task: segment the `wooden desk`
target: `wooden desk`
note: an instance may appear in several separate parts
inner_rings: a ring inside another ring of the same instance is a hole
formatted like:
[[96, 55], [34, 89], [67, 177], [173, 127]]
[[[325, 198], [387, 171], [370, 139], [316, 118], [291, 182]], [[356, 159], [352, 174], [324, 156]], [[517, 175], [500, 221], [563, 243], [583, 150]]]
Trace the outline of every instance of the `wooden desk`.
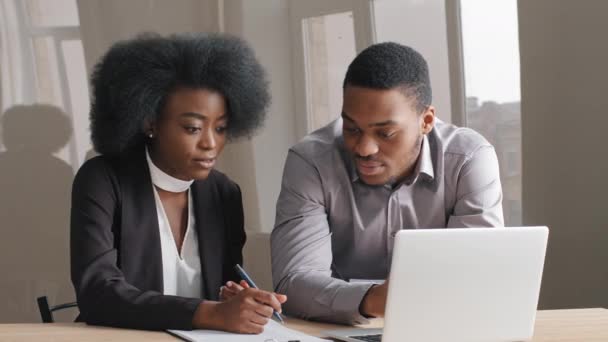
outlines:
[[[538, 311], [535, 326], [535, 333], [532, 342], [567, 342], [608, 342], [608, 310], [601, 308], [591, 309], [553, 310], [546, 310]], [[337, 329], [344, 326], [304, 321], [288, 318], [286, 322], [290, 328], [301, 331], [314, 336], [321, 336], [320, 331]], [[374, 319], [371, 324], [363, 327], [383, 327], [383, 320], [379, 319]]]
[[[153, 332], [90, 326], [80, 323], [63, 323], [41, 324], [0, 324], [0, 341], [5, 342], [39, 342], [64, 341], [68, 342], [85, 341], [114, 341], [118, 342], [137, 341], [163, 341], [172, 342], [179, 341], [170, 335], [162, 332]], [[577, 309], [575, 310], [560, 310], [538, 311], [533, 342], [608, 342], [608, 309]], [[311, 322], [288, 318], [287, 323], [288, 327], [313, 335], [319, 336], [321, 331], [343, 327], [335, 325]], [[381, 327], [383, 322], [378, 319], [373, 320], [372, 324], [365, 327]]]

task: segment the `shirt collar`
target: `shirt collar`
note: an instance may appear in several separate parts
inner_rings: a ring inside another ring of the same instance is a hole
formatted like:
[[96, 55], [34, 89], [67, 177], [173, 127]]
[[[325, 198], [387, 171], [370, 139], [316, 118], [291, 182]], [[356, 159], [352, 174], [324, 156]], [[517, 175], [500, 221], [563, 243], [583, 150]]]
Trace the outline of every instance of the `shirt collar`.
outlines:
[[187, 181], [181, 180], [174, 177], [166, 173], [156, 166], [151, 159], [149, 153], [147, 146], [146, 148], [146, 156], [147, 162], [150, 172], [151, 179], [153, 184], [159, 188], [163, 190], [175, 193], [180, 193], [188, 190], [194, 180]]
[[419, 178], [421, 174], [426, 175], [427, 180], [434, 180], [434, 171], [431, 152], [430, 143], [427, 135], [425, 134], [423, 138], [421, 151], [421, 155], [416, 167], [416, 173], [415, 171], [416, 176], [414, 180], [415, 182], [417, 178]]
[[[434, 170], [430, 146], [428, 138], [428, 135], [425, 134], [422, 141], [421, 152], [420, 157], [416, 165], [413, 175], [409, 177], [403, 183], [407, 185], [411, 185], [418, 181], [419, 178], [430, 181], [434, 179]], [[341, 139], [340, 143], [345, 153], [344, 153], [346, 165], [350, 175], [351, 182], [355, 182], [359, 181], [359, 176], [357, 172], [355, 163], [351, 153], [347, 151], [343, 143], [343, 139]], [[384, 187], [393, 188], [393, 184], [386, 184]], [[419, 177], [422, 173], [423, 177]]]

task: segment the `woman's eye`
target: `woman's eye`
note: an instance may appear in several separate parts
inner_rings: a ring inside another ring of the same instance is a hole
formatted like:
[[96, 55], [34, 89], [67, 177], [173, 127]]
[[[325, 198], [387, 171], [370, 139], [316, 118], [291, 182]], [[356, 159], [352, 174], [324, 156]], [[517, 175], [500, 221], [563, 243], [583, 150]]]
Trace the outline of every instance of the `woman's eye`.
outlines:
[[190, 126], [186, 127], [185, 126], [186, 131], [191, 134], [195, 134], [199, 132], [201, 129], [200, 127]]
[[216, 132], [220, 133], [224, 133], [227, 129], [227, 126], [220, 126], [216, 128]]
[[396, 133], [394, 132], [380, 132], [379, 135], [383, 138], [390, 138]]

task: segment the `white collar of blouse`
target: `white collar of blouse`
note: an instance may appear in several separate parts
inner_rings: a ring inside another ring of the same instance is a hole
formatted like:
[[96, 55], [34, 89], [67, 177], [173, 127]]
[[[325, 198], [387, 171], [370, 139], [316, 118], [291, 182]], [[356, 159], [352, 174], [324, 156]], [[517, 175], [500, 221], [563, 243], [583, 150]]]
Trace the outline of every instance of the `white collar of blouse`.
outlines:
[[166, 173], [156, 166], [151, 159], [149, 152], [146, 146], [146, 157], [149, 169], [152, 182], [155, 186], [163, 190], [175, 193], [180, 193], [185, 191], [189, 189], [194, 180], [186, 181], [176, 178]]

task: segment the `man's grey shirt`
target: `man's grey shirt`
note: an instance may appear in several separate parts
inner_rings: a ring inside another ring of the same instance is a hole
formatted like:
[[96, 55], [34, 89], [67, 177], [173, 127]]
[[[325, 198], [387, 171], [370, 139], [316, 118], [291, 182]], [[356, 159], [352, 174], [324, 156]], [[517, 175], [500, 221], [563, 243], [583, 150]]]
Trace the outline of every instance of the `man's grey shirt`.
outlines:
[[420, 155], [413, 176], [398, 185], [370, 186], [359, 180], [354, 162], [349, 152], [345, 149], [342, 136], [342, 120], [339, 119], [309, 135], [289, 150], [284, 170], [282, 186], [277, 205], [275, 226], [271, 238], [272, 270], [275, 291], [288, 295], [288, 300], [283, 307], [286, 313], [305, 318], [353, 324], [365, 323], [366, 319], [359, 313], [359, 304], [372, 284], [346, 281], [350, 279], [386, 279], [389, 273], [395, 233], [401, 229], [503, 226], [502, 195], [497, 157], [491, 144], [479, 134], [468, 128], [460, 128], [437, 120], [434, 129], [424, 137]]

